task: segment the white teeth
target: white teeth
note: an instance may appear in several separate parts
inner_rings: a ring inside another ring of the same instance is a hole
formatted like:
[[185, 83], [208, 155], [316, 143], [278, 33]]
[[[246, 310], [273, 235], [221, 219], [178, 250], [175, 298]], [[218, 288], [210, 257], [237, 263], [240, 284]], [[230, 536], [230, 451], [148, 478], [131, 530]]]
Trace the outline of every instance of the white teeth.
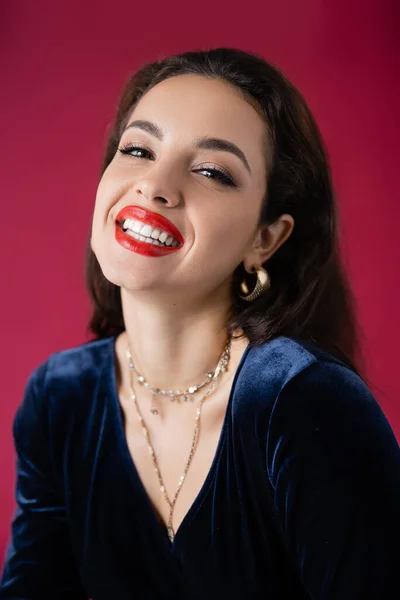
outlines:
[[146, 224], [146, 225], [143, 226], [140, 232], [141, 235], [147, 237], [151, 237], [151, 232], [152, 234], [153, 229], [151, 226]]
[[[129, 236], [141, 241], [144, 242], [155, 245], [161, 246], [165, 246], [165, 244], [161, 243], [157, 240], [150, 237], [146, 237], [139, 234], [130, 229], [128, 229], [124, 232]], [[168, 244], [172, 247], [178, 246], [179, 244], [178, 240], [173, 240], [173, 238], [168, 238], [174, 241], [173, 242]]]
[[160, 238], [159, 237], [161, 233], [162, 232], [158, 229], [154, 229], [152, 233], [151, 234], [151, 238], [156, 239], [156, 240]]
[[156, 240], [150, 238], [146, 238], [129, 229], [125, 232], [125, 233], [131, 237], [132, 237], [138, 240], [151, 244], [162, 246], [164, 244], [162, 244]]
[[140, 234], [137, 238], [143, 241], [147, 241], [148, 243], [152, 243], [151, 240], [158, 241], [162, 243], [160, 245], [174, 246], [173, 247], [180, 245], [178, 240], [176, 240], [173, 236], [169, 236], [166, 232], [139, 221], [130, 218], [123, 220], [122, 227], [126, 233], [133, 232]]

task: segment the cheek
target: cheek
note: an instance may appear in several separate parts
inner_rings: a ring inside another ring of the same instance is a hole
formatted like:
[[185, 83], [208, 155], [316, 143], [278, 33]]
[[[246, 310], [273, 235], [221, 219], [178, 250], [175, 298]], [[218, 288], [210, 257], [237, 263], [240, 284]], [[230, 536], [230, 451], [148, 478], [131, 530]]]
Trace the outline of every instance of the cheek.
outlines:
[[115, 193], [116, 184], [109, 167], [105, 172], [102, 177], [100, 181], [97, 189], [96, 198], [96, 205], [100, 205], [105, 206], [112, 201], [112, 198]]
[[253, 239], [254, 219], [248, 218], [252, 215], [242, 214], [225, 216], [220, 219], [214, 221], [213, 224], [202, 230], [199, 234], [204, 242], [202, 245], [204, 254], [209, 256], [212, 255], [228, 262], [236, 264], [242, 260], [244, 254], [248, 249]]
[[92, 225], [92, 236], [95, 237], [100, 228], [101, 224], [103, 221], [104, 210], [102, 206], [102, 201], [101, 192], [98, 188], [96, 195], [95, 203], [93, 212]]
[[95, 201], [94, 216], [97, 222], [100, 219], [106, 220], [109, 212], [112, 208], [121, 193], [121, 187], [118, 183], [117, 179], [113, 176], [112, 171], [109, 166], [108, 168], [104, 173], [98, 185]]

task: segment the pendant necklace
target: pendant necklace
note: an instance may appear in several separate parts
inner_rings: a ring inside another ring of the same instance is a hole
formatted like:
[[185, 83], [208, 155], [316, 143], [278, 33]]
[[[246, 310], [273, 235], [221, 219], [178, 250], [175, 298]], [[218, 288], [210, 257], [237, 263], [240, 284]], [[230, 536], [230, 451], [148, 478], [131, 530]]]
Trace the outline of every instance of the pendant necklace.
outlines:
[[[206, 398], [210, 396], [215, 389], [220, 377], [221, 373], [227, 370], [230, 357], [231, 343], [231, 336], [229, 336], [217, 366], [211, 377], [207, 376], [206, 382], [210, 383], [210, 387], [205, 394], [199, 401], [196, 411], [195, 424], [189, 456], [182, 474], [179, 480], [177, 489], [172, 500], [170, 499], [163, 481], [155, 452], [151, 441], [149, 432], [137, 402], [137, 397], [134, 388], [134, 374], [136, 371], [133, 365], [131, 352], [129, 346], [126, 352], [130, 374], [130, 381], [131, 399], [133, 400], [139, 422], [140, 422], [143, 434], [146, 440], [148, 448], [159, 483], [160, 489], [169, 507], [169, 515], [167, 525], [167, 533], [171, 544], [174, 540], [175, 534], [172, 523], [173, 513], [178, 496], [185, 479], [196, 449], [199, 437], [200, 429], [200, 420], [202, 407]], [[175, 397], [187, 393], [182, 391], [172, 392], [170, 389], [165, 395], [172, 396], [172, 393]], [[160, 390], [160, 392], [166, 392], [166, 390]], [[193, 392], [187, 392], [192, 394]]]

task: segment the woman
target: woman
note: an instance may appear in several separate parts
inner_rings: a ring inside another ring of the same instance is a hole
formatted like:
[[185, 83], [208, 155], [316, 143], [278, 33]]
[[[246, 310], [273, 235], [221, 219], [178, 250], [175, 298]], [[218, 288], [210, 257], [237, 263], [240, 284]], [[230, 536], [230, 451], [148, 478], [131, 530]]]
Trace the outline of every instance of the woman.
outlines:
[[302, 96], [276, 68], [257, 57], [232, 48], [182, 54], [145, 66], [127, 82], [110, 135], [88, 243], [87, 280], [94, 308], [90, 326], [94, 341], [52, 355], [30, 375], [13, 427], [18, 458], [17, 507], [0, 591], [0, 598], [117, 600], [179, 598], [196, 599], [241, 598], [362, 600], [392, 598], [399, 568], [400, 451], [392, 429], [361, 375], [352, 296], [339, 258], [337, 214], [327, 160], [318, 129]]

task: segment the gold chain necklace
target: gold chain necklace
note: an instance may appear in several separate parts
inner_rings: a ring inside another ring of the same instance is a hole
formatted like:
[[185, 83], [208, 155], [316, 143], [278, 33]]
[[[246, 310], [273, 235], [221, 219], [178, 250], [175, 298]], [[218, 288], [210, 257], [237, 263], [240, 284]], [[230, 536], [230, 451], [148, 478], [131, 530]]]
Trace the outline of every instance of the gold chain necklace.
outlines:
[[201, 412], [203, 404], [206, 398], [210, 396], [214, 389], [221, 373], [227, 370], [230, 357], [231, 339], [230, 335], [226, 344], [210, 383], [210, 387], [200, 401], [196, 411], [195, 426], [189, 457], [183, 472], [179, 480], [178, 487], [172, 500], [170, 499], [163, 481], [154, 449], [152, 445], [149, 432], [138, 405], [137, 399], [133, 384], [134, 374], [131, 352], [129, 346], [126, 352], [130, 374], [130, 378], [131, 398], [134, 402], [138, 419], [142, 427], [142, 431], [145, 437], [150, 455], [157, 475], [161, 491], [170, 509], [167, 525], [167, 531], [171, 544], [174, 540], [175, 534], [172, 523], [173, 513], [178, 496], [185, 479], [196, 449], [199, 437]]
[[[131, 356], [130, 363], [131, 369], [136, 373], [138, 381], [142, 386], [152, 393], [153, 396], [157, 395], [168, 396], [172, 402], [179, 401], [179, 397], [183, 397], [183, 401], [186, 402], [193, 399], [191, 396], [197, 391], [209, 383], [212, 378], [213, 378], [214, 372], [207, 372], [205, 379], [199, 384], [189, 386], [186, 390], [166, 390], [158, 388], [153, 388], [138, 371], [135, 366]], [[152, 403], [150, 412], [157, 415], [158, 411], [154, 408]]]

